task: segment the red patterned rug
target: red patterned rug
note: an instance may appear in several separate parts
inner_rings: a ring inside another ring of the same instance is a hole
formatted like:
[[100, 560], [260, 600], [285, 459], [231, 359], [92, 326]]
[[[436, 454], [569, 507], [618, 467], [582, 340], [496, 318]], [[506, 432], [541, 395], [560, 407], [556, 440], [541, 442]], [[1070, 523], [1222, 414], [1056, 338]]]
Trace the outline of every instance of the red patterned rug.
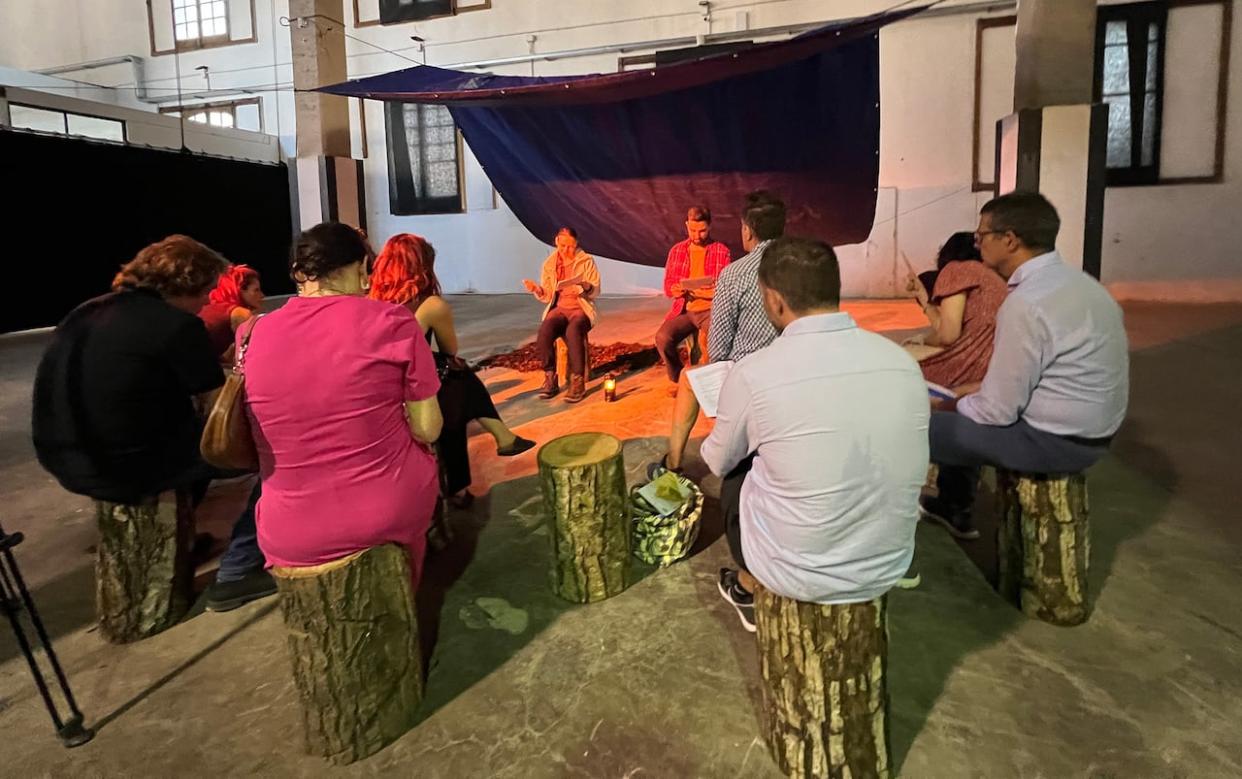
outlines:
[[[645, 369], [659, 362], [655, 348], [649, 344], [627, 343], [616, 342], [604, 345], [590, 344], [591, 374], [622, 373]], [[521, 372], [539, 372], [543, 370], [534, 342], [512, 351], [487, 357], [477, 362], [480, 369], [498, 367], [507, 368]]]

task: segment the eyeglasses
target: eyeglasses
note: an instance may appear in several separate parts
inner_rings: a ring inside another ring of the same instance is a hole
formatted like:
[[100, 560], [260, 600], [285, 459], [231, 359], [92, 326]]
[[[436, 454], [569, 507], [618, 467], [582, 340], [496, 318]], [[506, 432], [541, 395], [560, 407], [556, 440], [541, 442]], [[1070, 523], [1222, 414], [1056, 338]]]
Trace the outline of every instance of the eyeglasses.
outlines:
[[982, 231], [976, 230], [974, 233], [974, 240], [976, 244], [982, 241], [984, 236], [992, 234], [1004, 234], [1010, 231], [1008, 230], [990, 230]]

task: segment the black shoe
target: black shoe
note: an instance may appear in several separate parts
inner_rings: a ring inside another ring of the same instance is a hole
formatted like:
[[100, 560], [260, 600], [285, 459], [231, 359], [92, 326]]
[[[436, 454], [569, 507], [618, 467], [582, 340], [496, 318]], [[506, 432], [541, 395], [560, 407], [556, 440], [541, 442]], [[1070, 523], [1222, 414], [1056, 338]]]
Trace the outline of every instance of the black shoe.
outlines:
[[653, 481], [665, 472], [671, 472], [678, 475], [682, 475], [682, 468], [670, 468], [667, 463], [667, 455], [665, 455], [657, 462], [650, 463], [647, 467], [646, 474], [648, 481]]
[[923, 518], [940, 524], [954, 537], [965, 540], [971, 540], [980, 538], [980, 532], [974, 527], [969, 510], [955, 510], [950, 508], [937, 497], [920, 497], [919, 502], [920, 512]]
[[221, 612], [233, 610], [249, 602], [275, 594], [277, 590], [276, 581], [265, 571], [261, 570], [249, 574], [239, 580], [227, 582], [216, 582], [209, 587], [206, 594], [206, 607], [208, 611]]
[[737, 571], [722, 567], [719, 574], [717, 585], [720, 593], [725, 600], [733, 606], [744, 629], [749, 632], [755, 632], [756, 628], [754, 616], [754, 599], [753, 594], [744, 589], [739, 583]]
[[514, 442], [505, 447], [498, 447], [497, 454], [502, 457], [508, 457], [515, 456], [529, 450], [535, 446], [536, 442], [524, 438], [520, 436], [516, 436]]

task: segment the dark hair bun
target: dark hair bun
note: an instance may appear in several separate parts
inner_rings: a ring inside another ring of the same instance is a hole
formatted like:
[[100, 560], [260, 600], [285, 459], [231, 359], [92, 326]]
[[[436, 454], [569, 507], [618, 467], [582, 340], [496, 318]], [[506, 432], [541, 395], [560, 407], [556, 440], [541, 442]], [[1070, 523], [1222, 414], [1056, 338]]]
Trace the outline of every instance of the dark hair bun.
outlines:
[[289, 266], [291, 278], [296, 282], [319, 279], [327, 276], [339, 269], [363, 260], [373, 254], [366, 240], [358, 230], [351, 226], [337, 222], [324, 222], [300, 234], [292, 249]]

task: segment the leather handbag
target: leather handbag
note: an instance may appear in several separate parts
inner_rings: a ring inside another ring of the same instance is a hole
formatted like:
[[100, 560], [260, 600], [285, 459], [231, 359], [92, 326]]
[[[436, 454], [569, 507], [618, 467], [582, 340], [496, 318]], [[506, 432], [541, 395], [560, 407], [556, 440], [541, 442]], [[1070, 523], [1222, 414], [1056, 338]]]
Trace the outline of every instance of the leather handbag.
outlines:
[[245, 408], [244, 362], [252, 334], [261, 315], [251, 320], [249, 328], [236, 352], [232, 368], [207, 417], [200, 442], [200, 453], [208, 463], [221, 469], [257, 471], [259, 466], [257, 449]]

